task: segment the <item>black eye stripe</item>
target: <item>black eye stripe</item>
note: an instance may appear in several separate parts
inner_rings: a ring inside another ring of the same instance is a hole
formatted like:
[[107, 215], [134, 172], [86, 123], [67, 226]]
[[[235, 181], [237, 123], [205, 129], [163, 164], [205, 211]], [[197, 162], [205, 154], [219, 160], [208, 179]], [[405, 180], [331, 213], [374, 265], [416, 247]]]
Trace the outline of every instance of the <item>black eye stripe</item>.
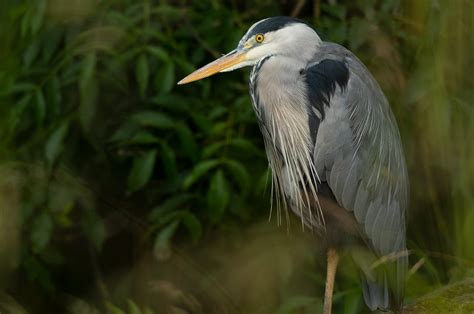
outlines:
[[261, 21], [255, 25], [248, 35], [249, 38], [257, 34], [264, 34], [269, 32], [276, 31], [284, 27], [294, 23], [306, 23], [302, 21], [294, 18], [283, 16], [276, 17], [272, 17]]

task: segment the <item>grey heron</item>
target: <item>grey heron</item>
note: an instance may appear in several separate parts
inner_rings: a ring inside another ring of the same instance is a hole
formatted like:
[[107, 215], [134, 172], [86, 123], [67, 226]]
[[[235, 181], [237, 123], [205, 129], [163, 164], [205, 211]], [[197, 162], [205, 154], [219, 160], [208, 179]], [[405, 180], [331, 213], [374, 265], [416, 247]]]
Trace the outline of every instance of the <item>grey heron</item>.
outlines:
[[379, 85], [360, 60], [347, 49], [335, 43], [322, 41], [313, 27], [300, 20], [288, 17], [271, 17], [253, 24], [240, 41], [236, 49], [185, 77], [177, 84], [184, 84], [207, 77], [219, 72], [231, 71], [246, 66], [252, 66], [249, 85], [252, 103], [264, 140], [265, 148], [272, 175], [272, 187], [283, 206], [289, 207], [301, 220], [303, 225], [321, 234], [327, 249], [327, 265], [324, 312], [330, 313], [339, 250], [348, 248], [360, 270], [365, 303], [372, 310], [400, 310], [403, 302], [405, 274], [407, 266], [405, 212], [408, 200], [408, 181], [404, 155], [398, 128], [388, 102]]

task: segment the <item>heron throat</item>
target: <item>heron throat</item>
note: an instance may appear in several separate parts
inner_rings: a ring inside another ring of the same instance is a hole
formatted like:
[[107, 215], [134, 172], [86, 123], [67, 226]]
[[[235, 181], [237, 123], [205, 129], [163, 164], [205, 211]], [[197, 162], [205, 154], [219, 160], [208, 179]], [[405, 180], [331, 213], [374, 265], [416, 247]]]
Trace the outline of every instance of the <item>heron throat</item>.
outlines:
[[[303, 227], [323, 226], [324, 222], [316, 194], [319, 178], [314, 165], [312, 155], [313, 147], [307, 115], [308, 100], [305, 83], [301, 78], [300, 67], [288, 57], [280, 55], [268, 55], [257, 62], [253, 67], [250, 78], [250, 93], [253, 105], [264, 140], [267, 157], [272, 173], [272, 197], [276, 198], [277, 220], [281, 224], [281, 207], [287, 212], [289, 206], [301, 219]], [[302, 62], [296, 59], [296, 63]]]

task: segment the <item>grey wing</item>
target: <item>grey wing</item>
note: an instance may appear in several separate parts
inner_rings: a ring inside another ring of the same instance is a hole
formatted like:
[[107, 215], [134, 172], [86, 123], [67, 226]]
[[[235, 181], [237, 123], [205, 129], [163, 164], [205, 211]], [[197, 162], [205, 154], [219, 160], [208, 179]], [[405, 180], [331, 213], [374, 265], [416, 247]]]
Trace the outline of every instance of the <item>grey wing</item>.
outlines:
[[[408, 185], [405, 161], [398, 128], [388, 103], [379, 86], [363, 64], [346, 49], [334, 44], [328, 44], [324, 56], [345, 64], [349, 72], [347, 84], [335, 89], [324, 111], [324, 118], [320, 121], [314, 148], [314, 162], [318, 172], [331, 189], [339, 205], [352, 212], [364, 231], [374, 251], [380, 256], [404, 251], [406, 247], [405, 240], [405, 213], [408, 197]], [[403, 294], [403, 282], [407, 259], [401, 258], [396, 261], [396, 282], [398, 294]], [[325, 61], [316, 60], [316, 64]]]

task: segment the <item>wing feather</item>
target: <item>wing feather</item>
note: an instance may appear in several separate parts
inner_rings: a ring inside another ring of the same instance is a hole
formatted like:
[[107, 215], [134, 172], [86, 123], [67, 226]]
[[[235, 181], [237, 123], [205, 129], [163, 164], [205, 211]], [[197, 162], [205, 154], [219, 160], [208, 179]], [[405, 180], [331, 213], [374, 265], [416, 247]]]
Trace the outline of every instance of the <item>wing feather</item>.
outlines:
[[[405, 161], [398, 128], [388, 103], [379, 86], [365, 67], [354, 55], [341, 46], [327, 43], [315, 58], [313, 68], [324, 62], [328, 66], [327, 58], [347, 67], [349, 73], [347, 85], [336, 87], [330, 98], [326, 97], [322, 109], [320, 103], [318, 109], [324, 111], [323, 118], [320, 122], [314, 149], [314, 162], [317, 169], [324, 169], [328, 184], [338, 203], [349, 211], [353, 211], [355, 218], [363, 228], [374, 252], [380, 256], [405, 250], [405, 214], [408, 198], [408, 186]], [[400, 289], [394, 303], [400, 302], [403, 293], [400, 282], [404, 280], [405, 269], [407, 263], [406, 258], [401, 257], [395, 263], [397, 269], [395, 279], [387, 278], [391, 282], [396, 281], [395, 285]], [[384, 283], [387, 273], [379, 278], [379, 286], [385, 291]], [[318, 79], [331, 79], [330, 75], [326, 78], [320, 70]], [[382, 307], [385, 302], [383, 297], [378, 304]], [[372, 295], [378, 295], [381, 291], [371, 291]], [[325, 151], [333, 153], [321, 153]]]

